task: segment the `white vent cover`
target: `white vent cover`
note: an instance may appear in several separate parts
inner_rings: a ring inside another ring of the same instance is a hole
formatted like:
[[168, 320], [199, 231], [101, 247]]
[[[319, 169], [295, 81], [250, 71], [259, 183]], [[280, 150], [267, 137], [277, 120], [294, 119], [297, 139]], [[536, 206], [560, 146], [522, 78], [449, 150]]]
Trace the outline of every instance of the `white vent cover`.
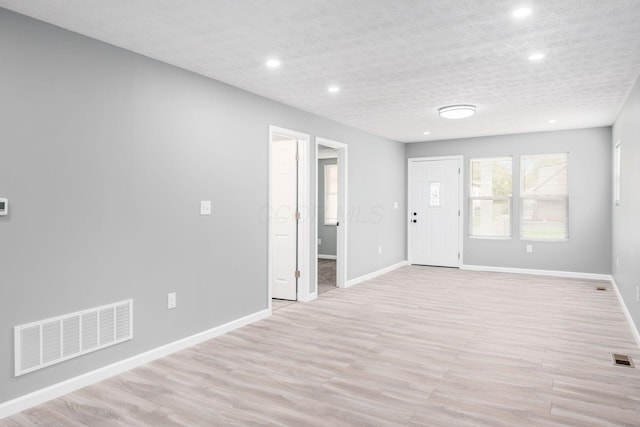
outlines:
[[133, 300], [127, 300], [116, 303], [18, 326], [14, 327], [15, 355], [15, 377], [19, 376], [65, 360], [125, 341], [133, 339]]

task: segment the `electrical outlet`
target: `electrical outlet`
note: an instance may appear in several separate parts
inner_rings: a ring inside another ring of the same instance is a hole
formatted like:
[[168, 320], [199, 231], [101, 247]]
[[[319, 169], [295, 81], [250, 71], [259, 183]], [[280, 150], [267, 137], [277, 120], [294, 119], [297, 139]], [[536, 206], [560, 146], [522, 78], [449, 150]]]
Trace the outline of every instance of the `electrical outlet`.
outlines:
[[382, 254], [382, 246], [379, 246], [378, 249], [378, 253], [381, 254]]
[[317, 244], [320, 245], [322, 245], [322, 239], [320, 238], [318, 238]]
[[531, 244], [527, 244], [526, 247], [526, 252], [528, 253], [532, 253], [533, 251], [533, 245]]
[[212, 211], [212, 206], [211, 201], [207, 201], [205, 200], [200, 202], [200, 214], [203, 215], [211, 215]]
[[174, 292], [170, 293], [169, 293], [167, 297], [167, 307], [168, 309], [172, 309], [176, 308], [177, 302], [176, 297], [176, 293]]

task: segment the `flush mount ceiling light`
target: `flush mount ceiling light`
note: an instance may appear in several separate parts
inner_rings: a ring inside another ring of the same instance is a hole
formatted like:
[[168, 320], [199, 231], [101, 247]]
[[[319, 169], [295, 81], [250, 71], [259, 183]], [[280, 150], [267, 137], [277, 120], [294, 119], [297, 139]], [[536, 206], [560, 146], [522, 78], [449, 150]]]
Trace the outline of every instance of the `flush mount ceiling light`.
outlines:
[[432, 132], [428, 131], [424, 131], [423, 133], [424, 135], [428, 135]]
[[452, 105], [439, 108], [438, 112], [441, 117], [449, 119], [461, 119], [470, 117], [474, 114], [476, 110], [476, 106], [472, 105]]
[[527, 58], [531, 61], [539, 61], [545, 58], [545, 54], [541, 53], [533, 53]]
[[512, 17], [520, 19], [524, 18], [528, 16], [532, 13], [531, 9], [527, 7], [522, 7], [517, 9], [512, 13]]
[[557, 120], [555, 119], [552, 119], [548, 120], [548, 122], [549, 124], [553, 124], [557, 123]]
[[340, 90], [341, 89], [337, 86], [332, 86], [328, 87], [328, 92], [331, 93], [338, 93]]
[[281, 64], [281, 61], [275, 58], [273, 58], [268, 60], [267, 59], [266, 65], [267, 67], [272, 69], [279, 68]]

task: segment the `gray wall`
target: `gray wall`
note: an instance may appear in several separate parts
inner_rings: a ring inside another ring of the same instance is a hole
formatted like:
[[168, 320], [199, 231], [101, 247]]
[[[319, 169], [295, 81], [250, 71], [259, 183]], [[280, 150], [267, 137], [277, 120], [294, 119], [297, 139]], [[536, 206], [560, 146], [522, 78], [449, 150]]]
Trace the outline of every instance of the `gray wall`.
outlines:
[[[118, 48], [0, 9], [0, 92], [3, 96], [0, 105], [0, 197], [10, 198], [11, 216], [0, 218], [0, 289], [0, 403], [46, 386], [267, 308], [267, 282], [268, 126], [272, 124], [349, 144], [349, 203], [361, 208], [361, 216], [349, 221], [348, 278], [353, 278], [405, 259], [404, 209], [389, 211], [394, 200], [404, 207], [404, 146], [307, 113]], [[13, 378], [13, 326], [117, 301], [133, 297], [135, 306], [135, 340], [59, 364], [18, 378]], [[199, 216], [199, 200], [213, 200], [213, 216]], [[177, 291], [178, 309], [166, 310], [166, 295]], [[377, 245], [384, 245], [383, 255], [377, 255]]]
[[324, 165], [329, 164], [337, 164], [337, 159], [319, 159], [318, 163], [318, 237], [322, 243], [318, 247], [318, 254], [327, 255], [336, 255], [337, 250], [337, 227], [334, 225], [324, 225]]
[[[588, 129], [438, 141], [408, 144], [406, 149], [407, 158], [452, 155], [464, 155], [464, 239], [463, 258], [464, 264], [474, 265], [609, 274], [611, 270], [610, 254], [611, 248], [611, 238], [610, 234], [611, 218], [610, 200], [611, 196], [611, 128]], [[519, 155], [526, 154], [569, 152], [569, 242], [527, 242], [519, 239], [519, 203], [512, 203], [512, 238], [507, 240], [469, 238], [468, 216], [469, 176], [469, 158], [513, 155], [514, 198], [519, 194]], [[526, 253], [527, 243], [533, 244], [534, 253]]]
[[[640, 194], [639, 190], [640, 186], [640, 77], [636, 83], [613, 127], [612, 152], [617, 141], [621, 141], [621, 202], [619, 206], [613, 206], [613, 223], [612, 229], [613, 241], [612, 262], [614, 279], [637, 328], [640, 330], [640, 304], [636, 298], [636, 289], [640, 284]], [[613, 200], [609, 201], [613, 205]]]

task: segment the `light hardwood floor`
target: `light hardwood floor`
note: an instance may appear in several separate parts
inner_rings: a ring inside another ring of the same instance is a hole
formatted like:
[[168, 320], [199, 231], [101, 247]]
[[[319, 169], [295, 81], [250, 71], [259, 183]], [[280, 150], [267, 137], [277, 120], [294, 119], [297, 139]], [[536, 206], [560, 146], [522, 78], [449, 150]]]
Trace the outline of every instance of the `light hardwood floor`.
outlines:
[[594, 289], [603, 282], [519, 275], [461, 271], [454, 269], [408, 266], [348, 289], [337, 289], [312, 302], [288, 305], [267, 319], [0, 421], [3, 426], [33, 425], [172, 425], [409, 426], [640, 426], [640, 369], [611, 366], [610, 351], [630, 354], [640, 365], [640, 354], [610, 284], [605, 292]]
[[318, 259], [317, 270], [318, 268], [318, 294], [320, 295], [332, 290], [336, 290], [336, 260], [328, 259]]

